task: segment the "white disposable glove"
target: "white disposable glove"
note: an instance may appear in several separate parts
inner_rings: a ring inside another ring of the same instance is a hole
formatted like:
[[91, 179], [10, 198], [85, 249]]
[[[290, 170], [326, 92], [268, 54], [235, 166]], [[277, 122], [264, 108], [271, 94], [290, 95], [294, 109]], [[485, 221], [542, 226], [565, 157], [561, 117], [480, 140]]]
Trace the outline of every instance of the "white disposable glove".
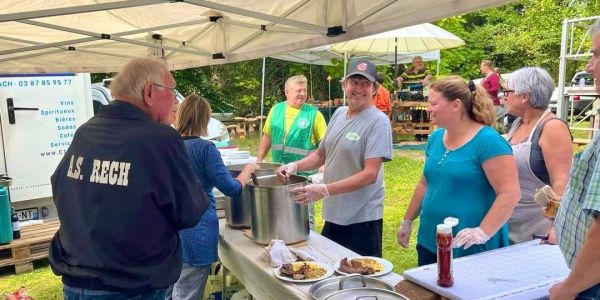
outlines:
[[486, 243], [490, 238], [479, 226], [475, 228], [466, 228], [462, 230], [458, 233], [454, 239], [452, 244], [454, 248], [461, 248], [464, 244], [464, 249], [467, 249], [473, 245]]
[[309, 177], [312, 182], [312, 183], [317, 184], [323, 183], [323, 173], [318, 173], [316, 174], [310, 176], [312, 177]]
[[297, 203], [304, 204], [308, 204], [319, 200], [328, 198], [330, 196], [325, 184], [312, 184], [304, 186], [295, 188], [291, 191], [296, 194], [295, 199]]
[[277, 171], [277, 176], [281, 183], [287, 183], [289, 180], [290, 175], [295, 174], [296, 174], [297, 170], [297, 164], [293, 162], [280, 166]]
[[407, 220], [403, 220], [397, 232], [397, 240], [400, 245], [405, 248], [407, 248], [409, 244], [410, 237], [412, 232], [412, 221]]

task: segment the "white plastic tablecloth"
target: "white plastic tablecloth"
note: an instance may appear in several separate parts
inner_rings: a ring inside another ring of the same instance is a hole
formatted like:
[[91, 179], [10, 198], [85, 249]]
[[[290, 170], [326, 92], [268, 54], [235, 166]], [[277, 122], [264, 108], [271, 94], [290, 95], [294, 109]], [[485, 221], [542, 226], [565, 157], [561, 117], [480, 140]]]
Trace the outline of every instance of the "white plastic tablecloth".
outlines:
[[[260, 300], [267, 299], [279, 300], [296, 299], [311, 299], [309, 290], [313, 283], [295, 283], [283, 281], [275, 277], [273, 270], [268, 263], [261, 258], [265, 246], [255, 243], [244, 235], [242, 231], [230, 228], [226, 224], [225, 219], [220, 219], [219, 257], [222, 263], [233, 275], [239, 279], [249, 293], [255, 298]], [[333, 265], [344, 257], [359, 256], [354, 252], [312, 231], [306, 245], [297, 248], [311, 250], [319, 255], [322, 261]], [[403, 277], [392, 272], [378, 278], [393, 285], [397, 284]]]
[[454, 286], [447, 288], [437, 287], [437, 266], [433, 264], [405, 271], [404, 274], [407, 279], [433, 291], [449, 299], [542, 299], [548, 295], [548, 291], [552, 285], [562, 281], [568, 275], [570, 271], [558, 246], [554, 245], [540, 244], [538, 240], [527, 242], [459, 258], [453, 261], [453, 268]]

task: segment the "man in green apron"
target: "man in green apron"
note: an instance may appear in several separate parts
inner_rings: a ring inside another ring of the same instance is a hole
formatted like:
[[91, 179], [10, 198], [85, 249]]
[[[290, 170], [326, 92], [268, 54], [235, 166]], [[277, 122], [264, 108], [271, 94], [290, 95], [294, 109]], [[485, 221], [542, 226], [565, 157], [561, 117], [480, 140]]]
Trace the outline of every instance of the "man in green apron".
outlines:
[[[285, 91], [286, 101], [281, 102], [274, 105], [268, 115], [265, 123], [257, 157], [257, 162], [262, 162], [269, 151], [271, 149], [272, 161], [278, 163], [285, 164], [299, 160], [305, 157], [317, 148], [319, 143], [325, 134], [327, 126], [323, 116], [316, 107], [306, 103], [307, 93], [307, 80], [305, 76], [301, 75], [288, 78], [285, 84]], [[310, 223], [311, 229], [314, 229], [314, 208], [312, 204], [309, 208]], [[306, 176], [314, 175], [314, 171], [309, 172], [300, 172], [299, 175]]]

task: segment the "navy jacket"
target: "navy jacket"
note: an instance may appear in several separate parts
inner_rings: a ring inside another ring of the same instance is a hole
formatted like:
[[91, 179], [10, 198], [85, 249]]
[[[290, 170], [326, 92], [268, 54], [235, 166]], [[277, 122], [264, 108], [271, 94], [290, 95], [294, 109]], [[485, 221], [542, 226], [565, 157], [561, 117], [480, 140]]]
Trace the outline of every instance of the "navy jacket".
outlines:
[[152, 120], [140, 109], [124, 101], [114, 101], [109, 105], [102, 107], [97, 115], [81, 126], [76, 132], [71, 145], [51, 178], [54, 199], [61, 224], [51, 243], [50, 254], [51, 267], [57, 275], [62, 275], [63, 283], [69, 286], [98, 290], [140, 292], [168, 287], [178, 279], [182, 264], [181, 246], [177, 234], [178, 230], [195, 226], [208, 207], [209, 201], [192, 169], [182, 141], [175, 130]]

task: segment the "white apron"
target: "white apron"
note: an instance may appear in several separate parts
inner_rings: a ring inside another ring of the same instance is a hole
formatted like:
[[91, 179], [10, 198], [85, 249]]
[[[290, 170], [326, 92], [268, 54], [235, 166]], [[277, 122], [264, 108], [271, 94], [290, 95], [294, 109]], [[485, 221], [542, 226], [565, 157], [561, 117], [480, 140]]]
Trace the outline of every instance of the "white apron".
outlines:
[[[542, 235], [546, 235], [551, 225], [551, 221], [543, 216], [542, 207], [534, 202], [534, 195], [536, 190], [546, 185], [532, 171], [530, 165], [530, 156], [531, 152], [532, 138], [537, 128], [550, 111], [548, 109], [538, 120], [528, 136], [527, 140], [512, 146], [514, 156], [518, 170], [521, 198], [508, 222], [509, 226], [509, 239], [511, 244], [524, 242], [532, 240], [532, 234]], [[521, 120], [517, 119], [506, 137], [509, 142], [516, 130], [520, 126]]]

